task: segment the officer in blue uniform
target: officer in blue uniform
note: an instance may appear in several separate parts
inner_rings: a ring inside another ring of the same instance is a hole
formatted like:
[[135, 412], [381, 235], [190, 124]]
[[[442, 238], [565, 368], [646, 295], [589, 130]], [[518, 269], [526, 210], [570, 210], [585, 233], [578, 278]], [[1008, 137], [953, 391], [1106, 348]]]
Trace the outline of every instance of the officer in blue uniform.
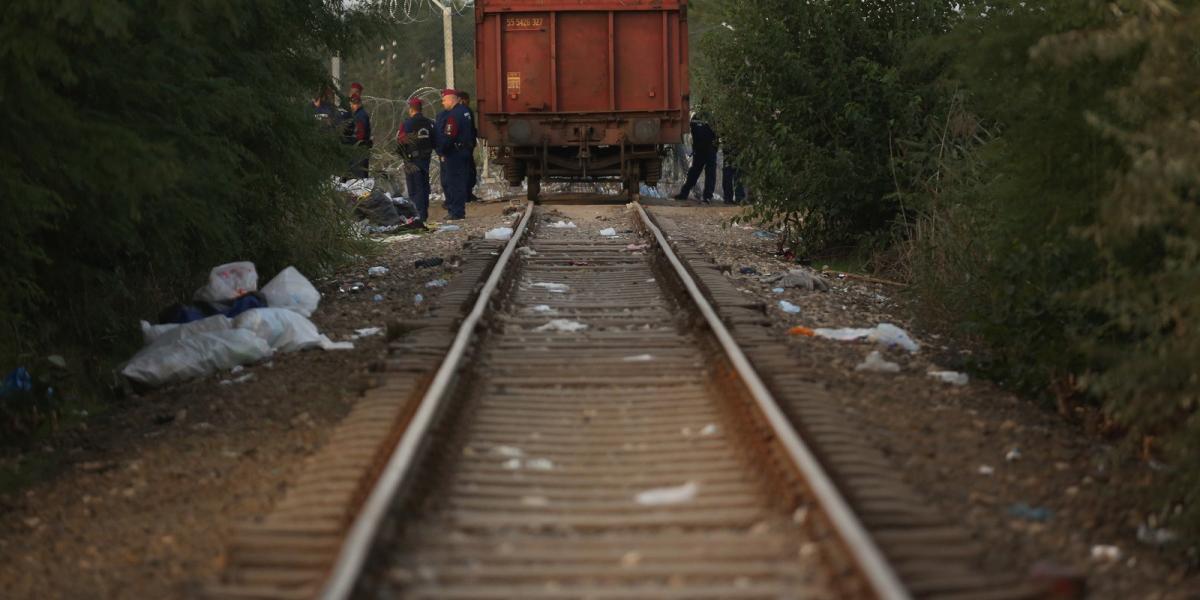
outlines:
[[373, 141], [370, 117], [362, 103], [361, 97], [357, 94], [352, 94], [350, 98], [351, 120], [347, 128], [345, 142], [359, 146], [364, 155], [351, 166], [351, 177], [358, 179], [364, 179], [368, 177], [369, 167], [369, 150], [373, 145]]
[[476, 133], [470, 113], [459, 103], [457, 90], [445, 89], [442, 93], [443, 112], [438, 115], [435, 125], [435, 149], [442, 161], [443, 185], [445, 196], [445, 207], [448, 213], [447, 220], [465, 219], [465, 205], [469, 196], [470, 158], [474, 148]]
[[[475, 193], [475, 189], [478, 182], [478, 171], [474, 151], [474, 143], [472, 146], [472, 152], [469, 158], [469, 176], [468, 187], [469, 195], [468, 202], [474, 202], [479, 200]], [[470, 106], [470, 93], [459, 90], [459, 97], [460, 105], [465, 108], [473, 125], [476, 124], [475, 118], [475, 114]]]
[[397, 140], [401, 154], [405, 159], [406, 184], [409, 197], [417, 209], [419, 218], [423, 224], [428, 220], [428, 208], [430, 192], [430, 171], [431, 159], [434, 147], [434, 138], [435, 124], [422, 113], [423, 103], [419, 98], [413, 98], [408, 101], [408, 118], [402, 125], [397, 135]]
[[701, 172], [705, 174], [705, 182], [703, 193], [703, 203], [710, 203], [714, 194], [717, 165], [717, 152], [719, 144], [718, 136], [704, 117], [698, 113], [693, 115], [690, 124], [692, 139], [693, 158], [684, 187], [674, 198], [678, 200], [686, 200], [699, 179]]

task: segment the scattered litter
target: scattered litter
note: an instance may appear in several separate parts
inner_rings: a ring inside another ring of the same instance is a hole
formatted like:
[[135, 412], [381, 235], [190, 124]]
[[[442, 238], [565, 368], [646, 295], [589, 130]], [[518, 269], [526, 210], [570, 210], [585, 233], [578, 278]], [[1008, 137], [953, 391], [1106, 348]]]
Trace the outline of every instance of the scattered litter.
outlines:
[[210, 272], [208, 283], [196, 291], [193, 299], [200, 301], [220, 303], [235, 299], [258, 290], [258, 277], [254, 263], [245, 261], [224, 264], [213, 268]]
[[430, 288], [441, 288], [446, 286], [449, 282], [444, 279], [437, 279], [429, 281], [425, 285], [425, 287]]
[[1008, 512], [1010, 516], [1026, 520], [1038, 522], [1045, 522], [1051, 519], [1053, 513], [1050, 509], [1043, 507], [1036, 507], [1020, 502], [1009, 507]]
[[929, 371], [928, 376], [944, 383], [960, 386], [966, 386], [969, 382], [969, 376], [965, 373], [950, 371]]
[[552, 228], [563, 229], [574, 229], [578, 227], [572, 222], [568, 221], [559, 221], [554, 223], [549, 224], [548, 227]]
[[360, 282], [355, 282], [350, 285], [347, 289], [350, 293], [358, 293], [364, 290], [366, 286]]
[[357, 329], [351, 337], [351, 339], [358, 339], [376, 336], [382, 334], [384, 330], [382, 327], [370, 327]]
[[650, 248], [650, 244], [646, 243], [641, 244], [631, 244], [627, 245], [625, 249], [626, 251], [635, 252], [644, 251]]
[[869, 353], [865, 360], [855, 367], [855, 371], [864, 371], [886, 373], [896, 373], [900, 372], [901, 368], [899, 364], [885, 360], [880, 352], [876, 350]]
[[583, 323], [578, 322], [565, 319], [555, 319], [544, 325], [534, 329], [534, 331], [542, 332], [551, 331], [571, 333], [588, 329], [588, 325]]
[[515, 458], [524, 457], [524, 451], [519, 448], [508, 446], [497, 446], [492, 448], [492, 452], [505, 457]]
[[502, 464], [502, 467], [509, 470], [519, 470], [522, 465], [522, 461], [518, 458], [513, 458], [506, 461]]
[[306, 317], [311, 317], [318, 307], [321, 296], [314, 286], [296, 268], [288, 266], [262, 288], [262, 294], [266, 299], [269, 307], [289, 309]]
[[992, 476], [994, 473], [994, 468], [988, 465], [979, 465], [977, 472], [981, 475], [988, 476]]
[[599, 231], [599, 235], [607, 237], [613, 237], [617, 235], [616, 229], [612, 228], [607, 228]]
[[697, 494], [699, 487], [696, 482], [689, 482], [678, 487], [660, 488], [640, 492], [635, 497], [636, 503], [647, 506], [656, 506], [680, 504], [692, 501]]
[[221, 380], [220, 383], [222, 385], [233, 385], [237, 384], [246, 383], [257, 378], [254, 373], [248, 373], [241, 376], [233, 379], [229, 379]]
[[1140, 542], [1154, 546], [1164, 546], [1178, 539], [1178, 535], [1175, 532], [1165, 528], [1155, 528], [1143, 523], [1138, 525], [1137, 537]]
[[534, 283], [531, 287], [541, 288], [551, 293], [566, 293], [570, 289], [567, 284], [557, 283]]
[[19, 392], [30, 392], [33, 388], [33, 378], [29, 371], [24, 367], [18, 367], [8, 374], [0, 385], [0, 398]]
[[754, 233], [753, 236], [760, 239], [774, 239], [778, 237], [778, 235], [772, 232], [760, 230]]
[[223, 315], [216, 315], [199, 320], [182, 324], [172, 323], [153, 325], [143, 320], [141, 324], [144, 346], [161, 342], [171, 342], [187, 336], [208, 332], [226, 331], [233, 328], [232, 321]]
[[785, 300], [780, 300], [779, 305], [780, 309], [787, 313], [792, 314], [798, 314], [801, 312], [801, 308]]
[[60, 355], [51, 355], [47, 357], [47, 361], [53, 366], [60, 369], [67, 369], [67, 364], [66, 359]]
[[1020, 459], [1022, 455], [1018, 447], [1014, 447], [1008, 451], [1005, 456], [1005, 460], [1008, 462], [1014, 462]]
[[792, 270], [779, 279], [777, 285], [782, 288], [800, 288], [812, 291], [829, 291], [829, 285], [823, 278], [803, 270]]
[[384, 296], [380, 294], [375, 294], [377, 295], [373, 296], [372, 301], [376, 303], [380, 303], [384, 301]]
[[414, 305], [419, 305], [423, 303], [424, 299], [423, 295], [417, 293], [414, 297]]
[[848, 328], [835, 329], [821, 328], [813, 330], [817, 337], [842, 341], [852, 341], [864, 338], [887, 347], [898, 346], [910, 352], [918, 352], [919, 344], [913, 340], [904, 330], [889, 323], [883, 323], [872, 329]]
[[440, 266], [445, 262], [441, 257], [432, 257], [430, 258], [420, 259], [414, 262], [414, 266], [417, 268], [428, 268]]
[[167, 339], [146, 347], [135, 355], [120, 371], [128, 379], [155, 387], [176, 381], [205, 376], [241, 364], [253, 363], [271, 356], [271, 349], [268, 342], [251, 331], [240, 329], [197, 333], [172, 340]]
[[811, 337], [815, 337], [816, 335], [815, 331], [811, 328], [800, 326], [789, 329], [789, 333], [790, 335]]
[[700, 430], [700, 435], [705, 436], [711, 436], [717, 434], [719, 430], [716, 424], [709, 424]]
[[350, 341], [334, 342], [325, 338], [320, 346], [323, 350], [330, 351], [339, 351], [352, 350], [355, 348], [354, 343]]
[[649, 362], [654, 360], [653, 356], [649, 354], [643, 354], [639, 355], [629, 356], [623, 358], [623, 362]]
[[536, 256], [538, 253], [530, 247], [526, 246], [521, 246], [517, 251], [521, 256], [526, 257]]
[[490, 240], [506, 241], [510, 240], [515, 231], [512, 228], [500, 227], [488, 231], [485, 235], [485, 239]]
[[786, 292], [784, 288], [774, 288], [773, 287], [772, 292], [777, 294]]
[[389, 273], [389, 269], [386, 267], [380, 266], [376, 266], [368, 269], [368, 277], [381, 277], [386, 275]]
[[449, 232], [460, 231], [461, 227], [457, 225], [451, 224], [444, 224], [439, 227], [438, 232]]
[[1114, 545], [1094, 545], [1091, 549], [1091, 557], [1093, 560], [1114, 561], [1119, 561], [1122, 556], [1120, 548]]
[[292, 352], [317, 347], [322, 347], [329, 342], [328, 338], [320, 334], [316, 326], [304, 316], [286, 309], [265, 308], [251, 310], [241, 314], [232, 322], [233, 328], [250, 331], [265, 341], [273, 351], [284, 352]]
[[537, 305], [532, 307], [532, 311], [540, 313], [545, 313], [549, 314], [552, 313], [556, 313], [557, 311], [548, 305]]
[[530, 459], [525, 462], [525, 467], [531, 470], [548, 471], [554, 469], [554, 464], [550, 459], [542, 458], [537, 458], [533, 459]]
[[745, 275], [758, 275], [759, 273], [757, 269], [751, 266], [746, 266], [739, 269], [740, 274]]
[[401, 234], [380, 239], [379, 242], [385, 244], [390, 244], [409, 241], [421, 238], [416, 234]]

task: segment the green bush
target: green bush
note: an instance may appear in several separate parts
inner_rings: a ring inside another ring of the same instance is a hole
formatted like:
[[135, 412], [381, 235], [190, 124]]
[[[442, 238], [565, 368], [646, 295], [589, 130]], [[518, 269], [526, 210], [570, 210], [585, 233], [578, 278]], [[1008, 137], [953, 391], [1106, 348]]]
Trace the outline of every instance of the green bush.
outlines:
[[738, 162], [756, 196], [752, 216], [764, 221], [782, 221], [792, 226], [792, 241], [805, 250], [855, 243], [887, 229], [900, 207], [895, 194], [895, 177], [888, 160], [896, 140], [909, 138], [924, 128], [927, 114], [943, 100], [935, 87], [940, 70], [933, 64], [911, 69], [904, 60], [911, 44], [948, 28], [954, 13], [947, 2], [936, 0], [902, 3], [868, 1], [830, 2], [823, 0], [754, 0], [725, 4], [722, 15], [724, 26], [715, 28], [704, 38], [697, 87], [703, 108], [713, 114], [725, 144], [739, 149]]
[[211, 266], [235, 259], [252, 259], [266, 276], [291, 263], [314, 275], [340, 259], [348, 246], [345, 214], [330, 192], [330, 178], [348, 163], [336, 139], [315, 127], [308, 101], [327, 78], [325, 57], [360, 33], [366, 15], [346, 12], [333, 0], [263, 0], [250, 3], [221, 0], [187, 4], [165, 0], [52, 1], [14, 0], [0, 14], [0, 108], [6, 119], [0, 131], [0, 211], [4, 216], [4, 252], [0, 275], [0, 370], [33, 363], [50, 352], [68, 354], [73, 367], [91, 381], [104, 381], [114, 362], [137, 346], [137, 318], [153, 317], [164, 304], [189, 298]]

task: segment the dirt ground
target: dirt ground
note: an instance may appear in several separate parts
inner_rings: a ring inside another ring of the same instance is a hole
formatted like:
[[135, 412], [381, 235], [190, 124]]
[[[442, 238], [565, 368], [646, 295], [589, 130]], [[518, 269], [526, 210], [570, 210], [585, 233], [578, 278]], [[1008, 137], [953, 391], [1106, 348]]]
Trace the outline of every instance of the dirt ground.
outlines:
[[[384, 336], [356, 339], [354, 351], [309, 351], [283, 355], [234, 375], [227, 372], [135, 396], [111, 412], [49, 442], [40, 452], [72, 466], [0, 501], [0, 598], [168, 598], [193, 596], [219, 573], [225, 541], [236, 523], [267, 513], [309, 456], [314, 453], [372, 380], [367, 369], [384, 354]], [[454, 278], [463, 241], [513, 219], [502, 214], [508, 203], [471, 204], [461, 231], [429, 233], [417, 238], [381, 244], [381, 253], [332, 277], [314, 281], [324, 298], [312, 321], [334, 341], [348, 340], [358, 328], [385, 327], [391, 319], [419, 318], [436, 301], [441, 288], [425, 287], [430, 280]], [[416, 269], [414, 260], [443, 257], [444, 266]], [[384, 277], [369, 278], [367, 268], [379, 265], [391, 269]], [[221, 383], [248, 374], [255, 376], [245, 383]], [[9, 464], [32, 459], [28, 456], [3, 457]], [[357, 282], [365, 289], [351, 292]]]
[[[801, 267], [776, 258], [777, 241], [755, 236], [759, 228], [729, 224], [739, 213], [738, 208], [650, 200], [654, 213], [671, 218], [721, 265], [727, 265], [737, 288], [766, 300], [780, 336], [788, 339], [801, 372], [824, 383], [860, 417], [864, 433], [902, 469], [907, 480], [943, 512], [973, 531], [985, 549], [986, 568], [1000, 573], [1028, 574], [1038, 563], [1075, 570], [1086, 575], [1090, 598], [1119, 599], [1200, 598], [1200, 578], [1186, 569], [1183, 556], [1138, 539], [1138, 525], [1156, 526], [1164, 507], [1146, 492], [1153, 466], [1126, 457], [1116, 449], [1087, 436], [1082, 429], [1035, 402], [1015, 396], [988, 382], [972, 380], [963, 387], [932, 380], [927, 371], [959, 368], [971, 351], [927, 330], [939, 328], [917, 322], [902, 288], [833, 277], [828, 293], [790, 289], [777, 294], [769, 276]], [[917, 354], [898, 349], [881, 351], [885, 359], [901, 365], [900, 373], [863, 372], [854, 370], [876, 346], [868, 342], [845, 342], [788, 334], [790, 327], [868, 328], [883, 323], [897, 324], [922, 345]], [[781, 299], [801, 308], [797, 315], [779, 308]]]
[[[925, 373], [932, 368], [955, 368], [967, 351], [921, 328], [897, 288], [833, 278], [830, 292], [786, 291], [778, 295], [761, 277], [795, 268], [773, 256], [776, 242], [756, 236], [757, 228], [725, 225], [738, 209], [649, 199], [652, 210], [672, 218], [729, 271], [737, 286], [768, 301], [780, 332], [795, 349], [799, 369], [824, 382], [857, 413], [865, 434], [891, 456], [912, 484], [955, 521], [963, 522], [984, 543], [988, 569], [1024, 573], [1041, 561], [1086, 572], [1092, 598], [1200, 598], [1198, 579], [1186, 572], [1177, 556], [1138, 541], [1137, 528], [1162, 508], [1146, 501], [1147, 464], [1120, 460], [1115, 450], [1092, 440], [1052, 412], [982, 381], [959, 387], [932, 380]], [[82, 430], [62, 435], [42, 450], [67, 460], [74, 466], [0, 501], [0, 578], [7, 598], [187, 598], [218, 573], [225, 539], [236, 523], [264, 514], [372, 379], [367, 369], [383, 355], [383, 337], [357, 339], [355, 351], [293, 353], [247, 369], [253, 381], [225, 385], [229, 372], [138, 396]], [[334, 340], [346, 340], [358, 328], [385, 326], [392, 319], [418, 318], [436, 300], [439, 288], [426, 288], [427, 281], [454, 276], [462, 242], [506, 221], [506, 202], [471, 205], [462, 231], [434, 233], [385, 244], [381, 255], [317, 284], [325, 296], [313, 321]], [[860, 373], [854, 369], [874, 347], [865, 342], [842, 342], [788, 335], [789, 327], [871, 327], [883, 321], [904, 327], [923, 346], [916, 354], [886, 349], [884, 357], [901, 365], [900, 373]], [[413, 260], [443, 257], [442, 267], [417, 269]], [[379, 264], [392, 269], [384, 278], [368, 278], [367, 268]], [[782, 298], [800, 307], [799, 314], [784, 313], [777, 304]]]

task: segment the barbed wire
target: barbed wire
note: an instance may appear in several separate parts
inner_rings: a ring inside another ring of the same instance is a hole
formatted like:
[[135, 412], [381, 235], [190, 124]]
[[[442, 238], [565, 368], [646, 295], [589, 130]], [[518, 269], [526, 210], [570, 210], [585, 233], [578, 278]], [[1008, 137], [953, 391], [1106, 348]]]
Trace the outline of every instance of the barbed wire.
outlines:
[[469, 9], [474, 7], [474, 0], [385, 0], [384, 6], [391, 16], [402, 24], [410, 24], [441, 17], [443, 13], [443, 4], [449, 7], [455, 16], [461, 16]]

